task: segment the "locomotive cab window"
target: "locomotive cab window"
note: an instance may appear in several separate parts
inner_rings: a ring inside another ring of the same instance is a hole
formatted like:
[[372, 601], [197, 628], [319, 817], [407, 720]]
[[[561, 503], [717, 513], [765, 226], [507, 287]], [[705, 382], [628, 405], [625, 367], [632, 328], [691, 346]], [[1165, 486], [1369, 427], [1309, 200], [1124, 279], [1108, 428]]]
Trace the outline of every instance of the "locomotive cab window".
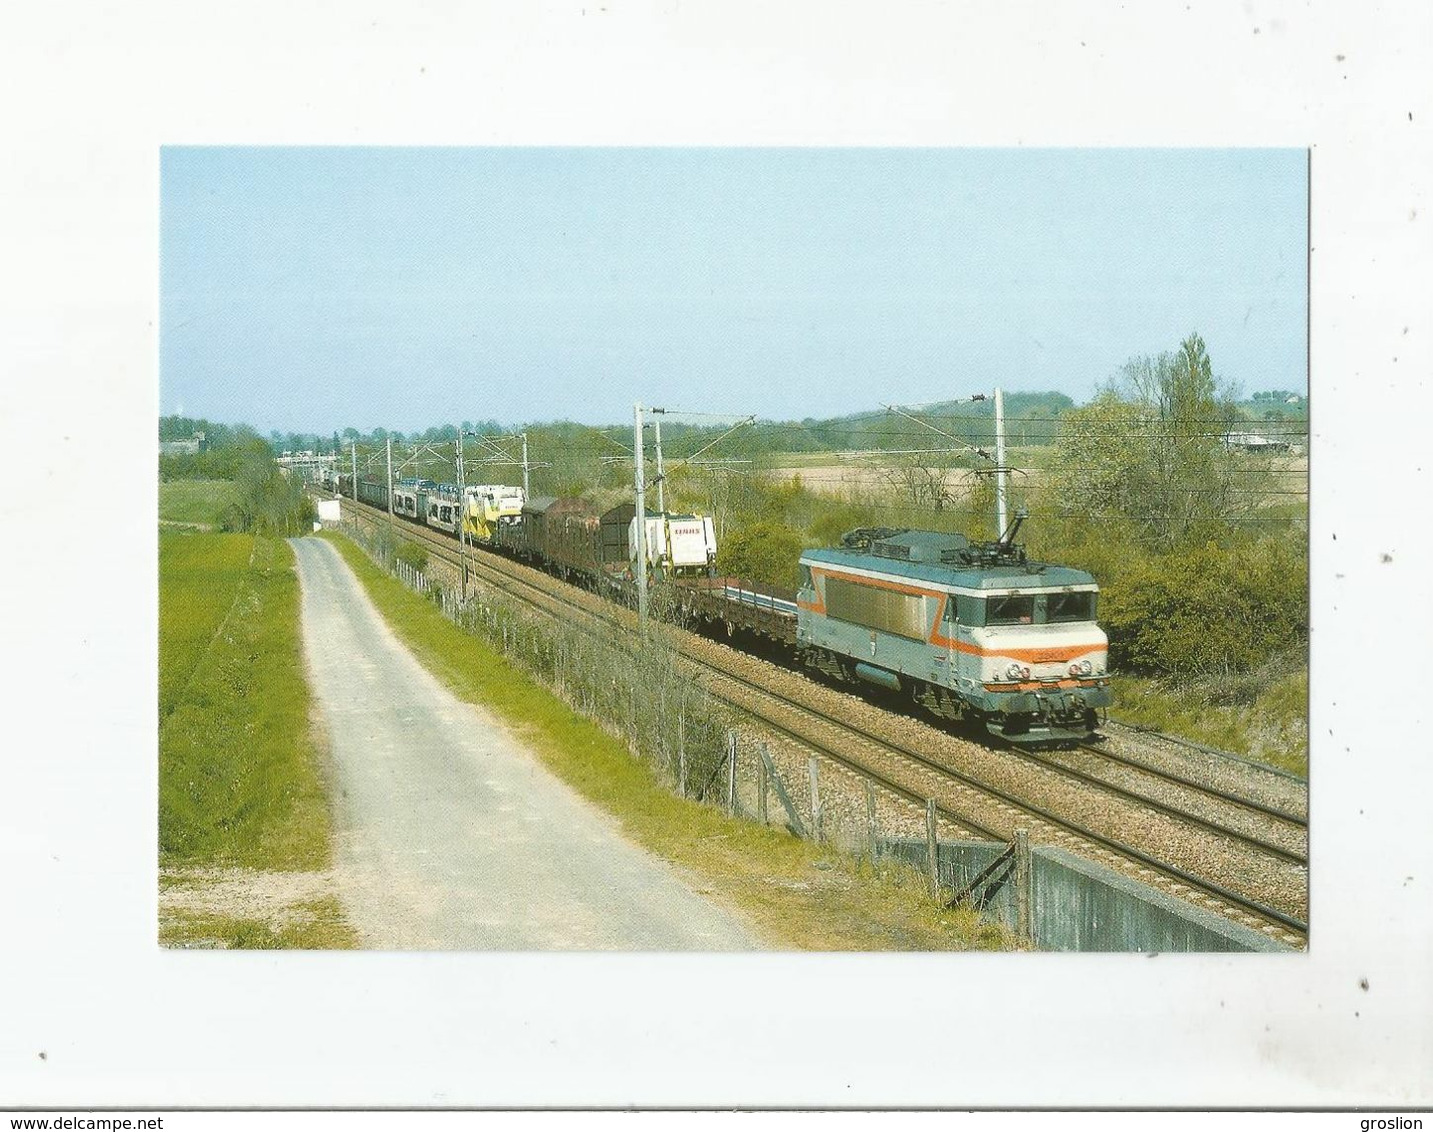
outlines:
[[1094, 594], [1088, 592], [1048, 594], [1046, 598], [1046, 621], [1051, 623], [1062, 622], [1089, 621], [1094, 619]]
[[953, 595], [950, 600], [956, 605], [956, 615], [958, 623], [970, 627], [979, 627], [985, 625], [985, 600], [979, 597], [964, 595]]
[[800, 586], [803, 588], [811, 588], [813, 584], [812, 574], [810, 566], [805, 564], [800, 564]]
[[990, 598], [988, 603], [986, 624], [990, 626], [1032, 624], [1034, 617], [1034, 595], [1017, 595]]

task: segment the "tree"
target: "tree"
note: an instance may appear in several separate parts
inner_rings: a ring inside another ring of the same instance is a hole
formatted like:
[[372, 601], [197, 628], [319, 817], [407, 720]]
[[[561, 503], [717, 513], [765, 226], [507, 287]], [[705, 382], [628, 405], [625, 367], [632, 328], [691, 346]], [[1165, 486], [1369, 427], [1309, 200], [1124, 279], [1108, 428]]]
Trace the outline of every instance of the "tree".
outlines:
[[1221, 393], [1205, 343], [1198, 334], [1190, 334], [1175, 352], [1131, 360], [1093, 403], [1064, 415], [1057, 444], [1056, 492], [1065, 507], [1097, 519], [1128, 522], [1151, 549], [1168, 550], [1236, 529], [1258, 504], [1261, 485], [1257, 467], [1248, 465], [1224, 440], [1235, 411], [1228, 391]]
[[948, 457], [941, 453], [915, 452], [892, 457], [880, 470], [883, 480], [914, 508], [938, 513], [955, 500], [949, 484], [953, 469], [948, 466]]

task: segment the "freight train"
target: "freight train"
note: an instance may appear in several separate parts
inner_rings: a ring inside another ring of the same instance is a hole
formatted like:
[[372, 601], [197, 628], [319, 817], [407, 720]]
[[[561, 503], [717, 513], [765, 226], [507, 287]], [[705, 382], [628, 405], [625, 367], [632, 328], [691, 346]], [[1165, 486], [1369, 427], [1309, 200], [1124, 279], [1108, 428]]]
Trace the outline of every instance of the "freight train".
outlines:
[[[942, 717], [972, 719], [1003, 740], [1025, 746], [1088, 739], [1111, 700], [1106, 636], [1097, 623], [1098, 584], [1088, 572], [1029, 560], [1017, 538], [1021, 517], [998, 541], [977, 543], [955, 534], [888, 528], [859, 529], [844, 536], [840, 547], [808, 550], [800, 558], [800, 587], [789, 591], [716, 574], [716, 541], [710, 518], [697, 515], [647, 515], [648, 576], [671, 582], [678, 617], [741, 642], [763, 638], [807, 668], [843, 682], [863, 682], [901, 694]], [[429, 481], [406, 481], [394, 488], [394, 514], [455, 535], [460, 527], [475, 544], [533, 564], [613, 599], [631, 603], [635, 570], [636, 507], [628, 503], [601, 513], [588, 499], [543, 497], [522, 500], [522, 489], [496, 486], [459, 490]], [[386, 509], [386, 485], [339, 476], [339, 492]]]
[[[591, 501], [581, 498], [527, 497], [521, 487], [502, 485], [457, 486], [423, 479], [402, 479], [392, 490], [394, 515], [541, 566], [596, 590], [621, 590], [632, 578], [636, 539], [635, 506], [627, 503], [602, 512]], [[646, 519], [645, 540], [648, 574], [656, 580], [709, 578], [715, 574], [716, 540], [711, 518], [695, 514], [649, 513]], [[384, 482], [341, 474], [324, 483], [333, 491], [383, 510], [388, 510], [388, 490]]]

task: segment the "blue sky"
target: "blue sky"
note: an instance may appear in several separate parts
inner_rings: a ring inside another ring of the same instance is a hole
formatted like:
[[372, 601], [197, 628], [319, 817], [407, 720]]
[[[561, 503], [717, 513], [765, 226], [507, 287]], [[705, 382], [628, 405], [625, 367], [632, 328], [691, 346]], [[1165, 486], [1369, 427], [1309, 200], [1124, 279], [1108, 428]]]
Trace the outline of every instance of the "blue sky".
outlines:
[[161, 410], [294, 432], [381, 426], [406, 431], [458, 420], [622, 422], [634, 401], [782, 420], [941, 400], [984, 389], [1059, 390], [1083, 401], [1129, 357], [1172, 349], [1193, 329], [1204, 335], [1217, 374], [1245, 389], [1306, 389], [1306, 162], [1303, 150], [421, 149], [184, 148], [161, 152]]

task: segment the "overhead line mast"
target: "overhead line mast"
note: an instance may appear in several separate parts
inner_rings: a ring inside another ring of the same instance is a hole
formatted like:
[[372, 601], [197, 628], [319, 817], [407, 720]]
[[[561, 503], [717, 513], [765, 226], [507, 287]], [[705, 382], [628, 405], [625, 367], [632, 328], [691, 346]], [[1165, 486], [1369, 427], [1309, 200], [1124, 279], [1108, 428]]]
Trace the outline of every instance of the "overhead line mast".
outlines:
[[1001, 388], [996, 387], [994, 391], [995, 424], [996, 432], [996, 490], [997, 512], [997, 537], [1004, 541], [1006, 535], [1007, 513], [1007, 481], [1008, 471], [1006, 464], [1003, 395]]
[[660, 416], [656, 415], [657, 410], [653, 410], [654, 414], [653, 422], [657, 476], [658, 504], [659, 513], [666, 515], [665, 496], [665, 477], [661, 439]]
[[464, 431], [461, 423], [457, 426], [455, 439], [456, 455], [455, 468], [457, 480], [457, 505], [454, 512], [457, 520], [457, 532], [460, 544], [461, 573], [460, 594], [462, 602], [466, 603], [467, 597], [468, 567], [468, 548], [465, 523], [467, 502], [464, 478]]
[[[997, 539], [1004, 539], [1007, 526], [1007, 479], [1009, 470], [1006, 466], [1003, 391], [998, 387], [993, 390], [996, 441], [995, 468], [997, 520]], [[967, 443], [962, 439], [931, 424], [894, 405], [887, 404], [887, 410], [952, 440], [976, 456], [989, 460], [991, 455], [983, 449]], [[968, 399], [973, 402], [986, 400], [986, 393], [976, 393]]]
[[635, 402], [634, 408], [635, 504], [635, 554], [636, 558], [635, 575], [638, 598], [639, 628], [645, 633], [647, 625], [648, 607], [645, 494], [642, 407], [640, 402]]

